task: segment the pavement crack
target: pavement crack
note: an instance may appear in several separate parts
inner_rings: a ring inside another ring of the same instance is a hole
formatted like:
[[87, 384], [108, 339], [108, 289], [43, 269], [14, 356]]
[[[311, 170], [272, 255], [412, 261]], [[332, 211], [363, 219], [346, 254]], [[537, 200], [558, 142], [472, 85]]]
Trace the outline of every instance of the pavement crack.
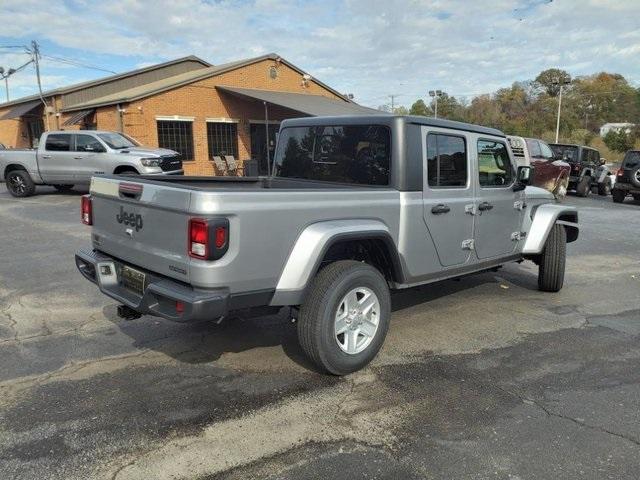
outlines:
[[[518, 392], [501, 386], [496, 383], [489, 384], [506, 395], [518, 398], [524, 405], [534, 406], [543, 412], [549, 417], [553, 417], [563, 419], [571, 422], [583, 428], [593, 430], [623, 439], [637, 446], [640, 446], [640, 440], [635, 438], [606, 428], [601, 426], [591, 424], [579, 419], [553, 411], [541, 402], [533, 399]], [[467, 375], [476, 383], [480, 385], [486, 385], [487, 381], [476, 373], [467, 371]], [[460, 368], [456, 365], [450, 362], [445, 361], [440, 357], [436, 360], [453, 368], [460, 372]]]

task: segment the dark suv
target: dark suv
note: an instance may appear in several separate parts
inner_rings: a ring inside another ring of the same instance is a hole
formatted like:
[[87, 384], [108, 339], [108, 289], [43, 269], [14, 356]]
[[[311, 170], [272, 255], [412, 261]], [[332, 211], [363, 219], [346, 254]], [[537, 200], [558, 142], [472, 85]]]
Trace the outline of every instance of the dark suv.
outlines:
[[640, 201], [640, 150], [631, 150], [626, 153], [620, 168], [617, 172], [615, 186], [612, 192], [613, 201], [617, 203], [622, 203], [627, 195], [631, 194], [636, 201]]
[[579, 196], [586, 197], [591, 191], [591, 187], [597, 187], [599, 195], [607, 195], [611, 187], [604, 182], [606, 175], [602, 175], [601, 169], [602, 161], [598, 150], [586, 146], [569, 144], [549, 144], [556, 156], [567, 162], [571, 165], [571, 170], [569, 180], [568, 190], [575, 190]]

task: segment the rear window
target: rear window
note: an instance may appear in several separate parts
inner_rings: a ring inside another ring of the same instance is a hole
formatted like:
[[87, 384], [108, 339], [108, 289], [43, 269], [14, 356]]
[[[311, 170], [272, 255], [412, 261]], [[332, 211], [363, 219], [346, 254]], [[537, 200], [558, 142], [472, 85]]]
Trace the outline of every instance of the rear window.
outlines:
[[45, 147], [46, 151], [71, 151], [71, 134], [51, 134], [47, 136]]
[[640, 151], [630, 151], [628, 152], [627, 152], [624, 158], [623, 165], [626, 167], [633, 167], [639, 165], [640, 165]]
[[550, 145], [551, 148], [556, 155], [556, 156], [560, 157], [565, 161], [574, 162], [578, 162], [578, 147], [574, 146], [560, 145]]
[[274, 164], [274, 176], [352, 184], [377, 185], [388, 185], [390, 174], [390, 132], [388, 127], [376, 125], [336, 125], [332, 126], [292, 127], [285, 128], [280, 132]]

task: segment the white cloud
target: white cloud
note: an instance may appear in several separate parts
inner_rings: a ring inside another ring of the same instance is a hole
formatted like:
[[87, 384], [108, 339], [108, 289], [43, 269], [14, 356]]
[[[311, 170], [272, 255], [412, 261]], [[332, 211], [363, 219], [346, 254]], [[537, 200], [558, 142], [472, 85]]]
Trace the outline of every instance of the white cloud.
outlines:
[[341, 91], [355, 93], [357, 100], [370, 105], [383, 103], [389, 93], [402, 94], [399, 102], [410, 102], [430, 89], [441, 88], [453, 94], [481, 93], [533, 77], [543, 69], [551, 67], [567, 68], [576, 76], [603, 70], [617, 71], [636, 83], [640, 77], [640, 62], [633, 61], [640, 52], [640, 38], [637, 34], [637, 20], [640, 16], [640, 2], [617, 0], [564, 1], [498, 0], [490, 2], [408, 0], [393, 2], [382, 0], [329, 0], [322, 2], [292, 2], [284, 0], [205, 1], [195, 0], [171, 1], [115, 0], [97, 3], [88, 1], [52, 2], [45, 0], [4, 0], [0, 16], [3, 37], [36, 38], [49, 41], [62, 48], [74, 49], [89, 63], [92, 55], [130, 57], [136, 65], [194, 53], [216, 64], [275, 51]]

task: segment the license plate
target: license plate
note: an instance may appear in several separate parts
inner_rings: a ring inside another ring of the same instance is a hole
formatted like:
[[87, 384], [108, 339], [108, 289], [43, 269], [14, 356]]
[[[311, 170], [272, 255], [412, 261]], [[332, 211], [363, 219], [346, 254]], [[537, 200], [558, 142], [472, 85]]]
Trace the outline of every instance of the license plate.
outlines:
[[121, 273], [121, 282], [124, 287], [140, 295], [143, 295], [145, 286], [145, 275], [144, 273], [127, 266], [123, 266]]

